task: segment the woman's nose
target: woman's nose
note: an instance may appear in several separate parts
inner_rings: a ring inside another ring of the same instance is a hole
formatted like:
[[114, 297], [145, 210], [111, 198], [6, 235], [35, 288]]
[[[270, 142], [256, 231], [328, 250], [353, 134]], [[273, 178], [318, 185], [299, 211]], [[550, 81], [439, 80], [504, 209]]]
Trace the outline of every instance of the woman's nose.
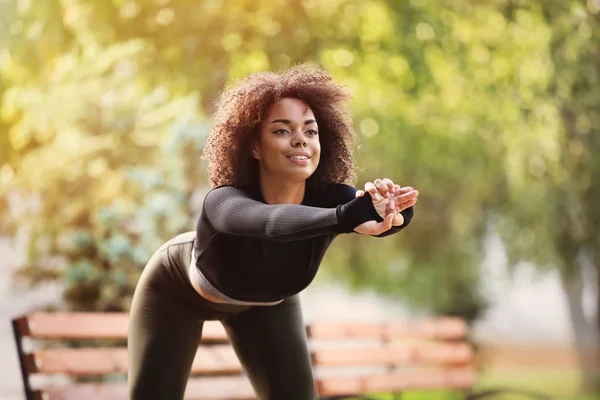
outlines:
[[303, 134], [302, 133], [298, 133], [293, 137], [293, 141], [292, 145], [295, 147], [299, 147], [299, 146], [303, 147], [307, 146], [307, 141]]

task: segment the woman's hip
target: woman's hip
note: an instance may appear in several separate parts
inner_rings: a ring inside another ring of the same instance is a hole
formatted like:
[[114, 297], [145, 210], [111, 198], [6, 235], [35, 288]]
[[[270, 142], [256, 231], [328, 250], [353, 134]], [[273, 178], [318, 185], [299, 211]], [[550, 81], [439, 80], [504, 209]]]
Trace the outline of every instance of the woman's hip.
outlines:
[[246, 311], [250, 307], [215, 303], [204, 298], [195, 290], [190, 281], [188, 268], [191, 260], [191, 252], [196, 232], [188, 232], [177, 236], [164, 244], [156, 251], [147, 263], [142, 272], [135, 290], [134, 302], [142, 301], [152, 303], [155, 307], [169, 304], [189, 313], [191, 317], [195, 317], [204, 320], [219, 320]]

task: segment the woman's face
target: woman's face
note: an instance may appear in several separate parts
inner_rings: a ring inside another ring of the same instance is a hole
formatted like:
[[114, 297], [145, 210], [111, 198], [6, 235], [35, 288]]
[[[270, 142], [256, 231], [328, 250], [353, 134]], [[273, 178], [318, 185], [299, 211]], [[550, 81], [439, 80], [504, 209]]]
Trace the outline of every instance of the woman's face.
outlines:
[[319, 163], [321, 149], [317, 123], [313, 113], [309, 106], [301, 100], [293, 98], [283, 98], [268, 109], [266, 117], [261, 123], [259, 137], [253, 148], [253, 157], [259, 161], [261, 180], [267, 177], [294, 181], [306, 180], [314, 173]]

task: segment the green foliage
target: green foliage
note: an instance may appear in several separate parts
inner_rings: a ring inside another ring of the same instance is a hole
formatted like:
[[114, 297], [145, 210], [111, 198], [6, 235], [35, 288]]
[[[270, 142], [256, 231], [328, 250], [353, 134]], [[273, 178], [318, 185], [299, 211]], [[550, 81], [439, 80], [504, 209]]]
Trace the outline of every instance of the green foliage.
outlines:
[[[186, 167], [194, 161], [185, 156], [185, 149], [197, 149], [206, 132], [197, 115], [197, 101], [194, 95], [172, 97], [167, 87], [150, 87], [144, 84], [144, 77], [135, 73], [138, 66], [146, 64], [144, 48], [138, 40], [101, 48], [88, 48], [84, 54], [67, 53], [55, 59], [44, 75], [44, 85], [34, 82], [14, 85], [4, 93], [3, 116], [12, 122], [8, 135], [13, 150], [21, 155], [13, 162], [4, 166], [12, 171], [3, 183], [3, 191], [16, 206], [9, 217], [18, 222], [18, 232], [29, 235], [29, 258], [18, 274], [33, 285], [57, 278], [64, 279], [67, 304], [76, 310], [126, 310], [141, 267], [166, 238], [188, 228], [190, 219], [185, 188]], [[180, 139], [175, 149], [169, 140]]]
[[[11, 235], [24, 234], [29, 238], [29, 256], [19, 275], [32, 285], [56, 278], [65, 281], [67, 305], [79, 309], [126, 309], [139, 272], [156, 247], [175, 234], [192, 228], [207, 181], [198, 159], [209, 127], [212, 103], [219, 90], [252, 71], [281, 69], [297, 62], [315, 62], [325, 67], [354, 94], [352, 105], [358, 137], [359, 184], [383, 176], [421, 190], [415, 221], [405, 233], [383, 240], [348, 235], [340, 238], [326, 258], [323, 271], [357, 289], [372, 287], [389, 296], [398, 296], [423, 311], [477, 318], [486, 304], [479, 287], [479, 269], [486, 237], [497, 230], [503, 234], [514, 262], [525, 259], [549, 264], [561, 251], [565, 232], [594, 249], [598, 242], [597, 169], [595, 130], [599, 121], [597, 75], [595, 71], [599, 16], [593, 2], [457, 1], [442, 7], [434, 1], [395, 2], [378, 0], [189, 2], [183, 0], [121, 1], [24, 0], [0, 3], [0, 12], [12, 21], [0, 31], [0, 106], [0, 139], [0, 230]], [[566, 206], [578, 204], [567, 214]]]

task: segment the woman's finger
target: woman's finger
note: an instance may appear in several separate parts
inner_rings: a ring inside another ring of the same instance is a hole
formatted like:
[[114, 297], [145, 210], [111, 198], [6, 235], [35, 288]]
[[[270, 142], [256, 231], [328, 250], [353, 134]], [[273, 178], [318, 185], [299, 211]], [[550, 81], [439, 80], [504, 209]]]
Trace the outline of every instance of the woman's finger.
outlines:
[[376, 179], [374, 182], [374, 183], [376, 187], [384, 198], [388, 198], [388, 195], [390, 192], [388, 185], [382, 180], [380, 179]]
[[405, 194], [413, 190], [415, 190], [411, 187], [399, 187], [399, 185], [395, 185], [394, 196], [395, 197], [399, 196], [397, 195]]
[[403, 203], [399, 203], [396, 207], [396, 211], [399, 212], [404, 210], [416, 204], [417, 200], [416, 198]]
[[391, 180], [388, 180], [391, 184], [392, 190], [391, 188], [390, 192], [391, 194], [389, 200], [388, 208], [388, 212], [395, 212], [395, 207], [396, 201], [394, 196], [396, 196], [396, 191], [394, 190], [394, 186], [391, 182]]
[[378, 201], [382, 198], [377, 188], [373, 182], [366, 182], [365, 185], [365, 192], [369, 192], [373, 200]]
[[393, 220], [394, 218], [394, 213], [389, 213], [391, 214], [387, 214], [383, 222], [385, 228], [383, 232], [387, 231], [387, 230], [391, 229]]
[[395, 186], [392, 180], [387, 178], [383, 178], [385, 179], [382, 179], [383, 183], [387, 185], [388, 189], [389, 192], [393, 194], [395, 192], [394, 190], [394, 186]]
[[397, 195], [394, 196], [394, 201], [397, 203], [402, 203], [414, 198], [417, 198], [419, 194], [418, 190], [411, 190], [411, 191]]
[[356, 198], [364, 196], [364, 191], [362, 190], [357, 190], [355, 194], [355, 196]]
[[372, 235], [378, 235], [391, 229], [394, 216], [394, 214], [387, 214], [383, 220], [382, 222], [376, 223], [376, 225], [373, 230]]

